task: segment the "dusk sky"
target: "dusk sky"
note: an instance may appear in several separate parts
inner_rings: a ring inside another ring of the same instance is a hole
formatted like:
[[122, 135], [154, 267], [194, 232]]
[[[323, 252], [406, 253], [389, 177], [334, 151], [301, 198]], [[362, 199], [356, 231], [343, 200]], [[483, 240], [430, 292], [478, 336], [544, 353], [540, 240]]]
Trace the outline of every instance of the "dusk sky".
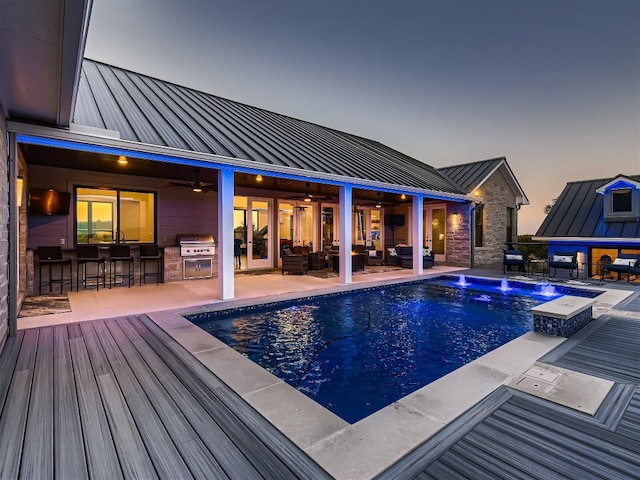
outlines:
[[373, 139], [436, 167], [505, 156], [531, 203], [520, 210], [519, 233], [535, 233], [544, 218], [543, 209], [569, 181], [613, 177], [617, 174], [640, 174], [640, 0], [461, 1], [349, 0], [209, 0], [94, 0], [85, 56], [217, 95]]

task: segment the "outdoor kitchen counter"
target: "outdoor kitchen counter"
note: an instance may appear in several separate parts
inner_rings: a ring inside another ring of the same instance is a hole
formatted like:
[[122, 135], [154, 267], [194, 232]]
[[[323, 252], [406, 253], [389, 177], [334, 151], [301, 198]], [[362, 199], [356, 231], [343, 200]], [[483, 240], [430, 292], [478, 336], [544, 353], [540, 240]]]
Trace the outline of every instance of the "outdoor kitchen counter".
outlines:
[[[176, 246], [161, 246], [159, 247], [163, 257], [164, 277], [164, 282], [183, 281], [183, 258], [180, 254], [180, 247]], [[34, 285], [37, 285], [37, 254], [35, 248], [27, 248], [25, 254], [26, 278], [25, 295], [33, 295], [37, 288], [34, 291]], [[76, 251], [75, 247], [63, 247], [62, 248], [64, 258], [70, 258], [72, 261], [72, 272], [75, 291], [76, 280]], [[139, 251], [140, 244], [128, 244], [131, 248], [131, 252], [134, 256], [135, 272], [134, 270], [135, 285], [139, 285], [139, 274], [140, 270]], [[101, 244], [100, 249], [101, 255], [108, 259], [109, 244]], [[217, 262], [213, 261], [214, 275], [217, 275]]]

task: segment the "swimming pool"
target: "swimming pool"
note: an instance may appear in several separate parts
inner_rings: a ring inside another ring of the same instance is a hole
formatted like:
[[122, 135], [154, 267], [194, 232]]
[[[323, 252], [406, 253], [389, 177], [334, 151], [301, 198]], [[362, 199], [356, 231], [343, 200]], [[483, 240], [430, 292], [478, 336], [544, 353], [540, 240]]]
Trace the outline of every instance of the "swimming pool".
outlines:
[[[472, 280], [458, 287], [458, 277], [441, 277], [437, 279], [298, 300], [227, 311], [202, 313], [188, 316], [191, 321], [295, 387], [348, 422], [353, 423], [530, 330], [533, 319], [528, 309], [558, 295], [542, 287], [512, 282], [505, 286], [498, 282]], [[562, 289], [562, 293], [596, 296], [594, 292]]]

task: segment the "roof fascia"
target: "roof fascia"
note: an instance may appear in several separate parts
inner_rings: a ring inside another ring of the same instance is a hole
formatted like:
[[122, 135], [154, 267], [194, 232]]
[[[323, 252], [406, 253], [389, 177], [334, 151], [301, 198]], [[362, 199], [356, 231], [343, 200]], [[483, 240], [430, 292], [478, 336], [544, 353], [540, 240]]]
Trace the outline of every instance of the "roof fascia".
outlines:
[[471, 195], [450, 193], [434, 190], [391, 184], [319, 172], [311, 172], [300, 169], [276, 165], [264, 164], [249, 160], [238, 159], [219, 155], [184, 150], [171, 147], [140, 143], [116, 138], [108, 133], [116, 135], [118, 132], [100, 131], [101, 135], [92, 135], [85, 132], [64, 130], [12, 121], [8, 121], [7, 126], [9, 131], [18, 133], [18, 142], [99, 153], [137, 157], [143, 159], [177, 164], [203, 166], [211, 168], [227, 168], [232, 167], [235, 171], [252, 174], [277, 174], [287, 178], [303, 181], [315, 180], [338, 186], [350, 185], [362, 188], [369, 188], [387, 192], [420, 195], [429, 198], [464, 203], [476, 200]]
[[74, 110], [80, 76], [81, 66], [87, 38], [89, 23], [93, 0], [66, 0], [64, 4], [62, 41], [60, 57], [60, 86], [57, 124], [61, 126], [66, 127], [70, 125], [72, 114]]
[[481, 189], [482, 186], [496, 171], [501, 170], [514, 193], [515, 193], [520, 205], [529, 205], [530, 203], [527, 197], [504, 157], [503, 157], [497, 165], [476, 185], [471, 190], [471, 192]]
[[597, 189], [596, 193], [603, 195], [608, 190], [613, 187], [618, 188], [627, 188], [631, 187], [640, 190], [640, 182], [635, 181], [628, 178], [622, 175], [618, 175], [618, 176], [609, 182]]
[[614, 238], [598, 237], [542, 237], [534, 236], [531, 241], [539, 241], [565, 243], [599, 244], [603, 243], [622, 244], [640, 244], [640, 239], [635, 237], [625, 238], [618, 237]]

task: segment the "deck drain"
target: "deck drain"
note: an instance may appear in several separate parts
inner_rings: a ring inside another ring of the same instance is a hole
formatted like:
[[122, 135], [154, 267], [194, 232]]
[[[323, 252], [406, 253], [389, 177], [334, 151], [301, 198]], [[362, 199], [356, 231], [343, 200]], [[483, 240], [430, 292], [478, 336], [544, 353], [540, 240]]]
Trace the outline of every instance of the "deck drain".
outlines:
[[559, 373], [548, 369], [542, 368], [538, 366], [533, 366], [523, 373], [525, 375], [535, 379], [539, 379], [545, 382], [554, 383], [559, 376]]
[[531, 391], [536, 392], [540, 394], [548, 394], [555, 388], [553, 384], [537, 379], [526, 376], [520, 380], [516, 386], [526, 391]]

